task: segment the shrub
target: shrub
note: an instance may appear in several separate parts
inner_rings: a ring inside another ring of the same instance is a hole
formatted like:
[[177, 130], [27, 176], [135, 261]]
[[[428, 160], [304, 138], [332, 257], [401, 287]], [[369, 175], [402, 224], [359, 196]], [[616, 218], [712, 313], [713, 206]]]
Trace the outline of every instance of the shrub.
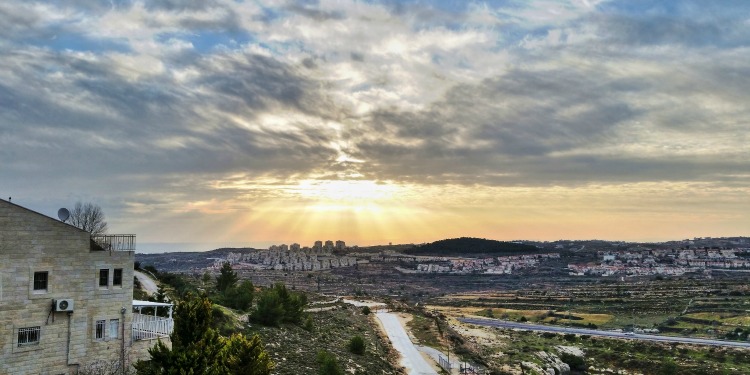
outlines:
[[363, 355], [365, 352], [365, 343], [364, 339], [360, 336], [355, 336], [350, 339], [350, 340], [348, 344], [348, 348], [350, 352], [354, 354]]
[[344, 373], [340, 367], [335, 357], [330, 352], [324, 351], [318, 351], [317, 361], [319, 365], [318, 375], [344, 375]]
[[570, 366], [571, 370], [580, 371], [585, 371], [587, 368], [584, 358], [576, 356], [566, 352], [561, 354], [560, 357], [561, 361], [562, 361]]
[[300, 293], [289, 292], [284, 284], [279, 283], [270, 288], [264, 290], [258, 299], [256, 309], [250, 314], [250, 320], [256, 322], [269, 326], [277, 326], [281, 323], [291, 323], [298, 324], [302, 323], [304, 307], [307, 303], [307, 299], [305, 295]]
[[365, 315], [369, 315], [371, 312], [371, 310], [369, 306], [364, 306], [362, 309], [362, 313]]

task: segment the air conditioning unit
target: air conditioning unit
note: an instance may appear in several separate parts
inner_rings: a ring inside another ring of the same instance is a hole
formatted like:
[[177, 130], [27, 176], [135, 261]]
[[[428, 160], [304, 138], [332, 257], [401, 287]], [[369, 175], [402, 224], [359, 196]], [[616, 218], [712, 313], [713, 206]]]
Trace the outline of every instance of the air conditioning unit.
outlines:
[[74, 311], [74, 303], [73, 299], [58, 299], [53, 301], [54, 303], [54, 311], [59, 312], [70, 312]]

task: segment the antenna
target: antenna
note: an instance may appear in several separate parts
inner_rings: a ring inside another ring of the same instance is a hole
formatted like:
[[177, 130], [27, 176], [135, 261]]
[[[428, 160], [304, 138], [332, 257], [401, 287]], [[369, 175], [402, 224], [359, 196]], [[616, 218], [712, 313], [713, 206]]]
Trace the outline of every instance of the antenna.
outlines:
[[58, 211], [58, 218], [63, 222], [64, 222], [69, 218], [70, 214], [69, 210], [65, 208], [60, 208]]

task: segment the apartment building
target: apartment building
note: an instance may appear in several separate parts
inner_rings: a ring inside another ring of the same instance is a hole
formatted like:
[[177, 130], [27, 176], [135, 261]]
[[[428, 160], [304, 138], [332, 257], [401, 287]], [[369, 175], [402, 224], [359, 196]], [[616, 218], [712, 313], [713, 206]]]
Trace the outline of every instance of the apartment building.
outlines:
[[[132, 300], [135, 235], [109, 235], [92, 238], [89, 233], [57, 220], [4, 200], [0, 201], [0, 374], [72, 374], [81, 368], [99, 363], [128, 363], [134, 360], [132, 352], [144, 354], [152, 339], [167, 336], [171, 331], [171, 308], [169, 319], [136, 314], [149, 303]], [[139, 322], [159, 322], [138, 326], [138, 341], [134, 340], [134, 318]], [[159, 324], [162, 328], [154, 329]]]

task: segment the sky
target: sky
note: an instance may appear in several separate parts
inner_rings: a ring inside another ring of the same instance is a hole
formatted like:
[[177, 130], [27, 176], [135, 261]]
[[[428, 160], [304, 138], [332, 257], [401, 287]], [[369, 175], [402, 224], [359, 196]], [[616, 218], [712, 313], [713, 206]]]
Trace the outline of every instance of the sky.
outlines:
[[177, 250], [181, 244], [259, 246], [275, 243], [311, 245], [315, 240], [343, 240], [350, 244], [418, 243], [463, 236], [508, 240], [601, 239], [635, 241], [660, 241], [706, 236], [750, 236], [750, 1], [642, 1], [638, 0], [372, 1], [79, 0], [39, 1], [7, 0], [0, 5], [0, 196], [55, 218], [58, 207], [71, 207], [78, 201], [98, 203], [105, 212], [111, 233], [134, 233], [145, 249], [159, 243]]

